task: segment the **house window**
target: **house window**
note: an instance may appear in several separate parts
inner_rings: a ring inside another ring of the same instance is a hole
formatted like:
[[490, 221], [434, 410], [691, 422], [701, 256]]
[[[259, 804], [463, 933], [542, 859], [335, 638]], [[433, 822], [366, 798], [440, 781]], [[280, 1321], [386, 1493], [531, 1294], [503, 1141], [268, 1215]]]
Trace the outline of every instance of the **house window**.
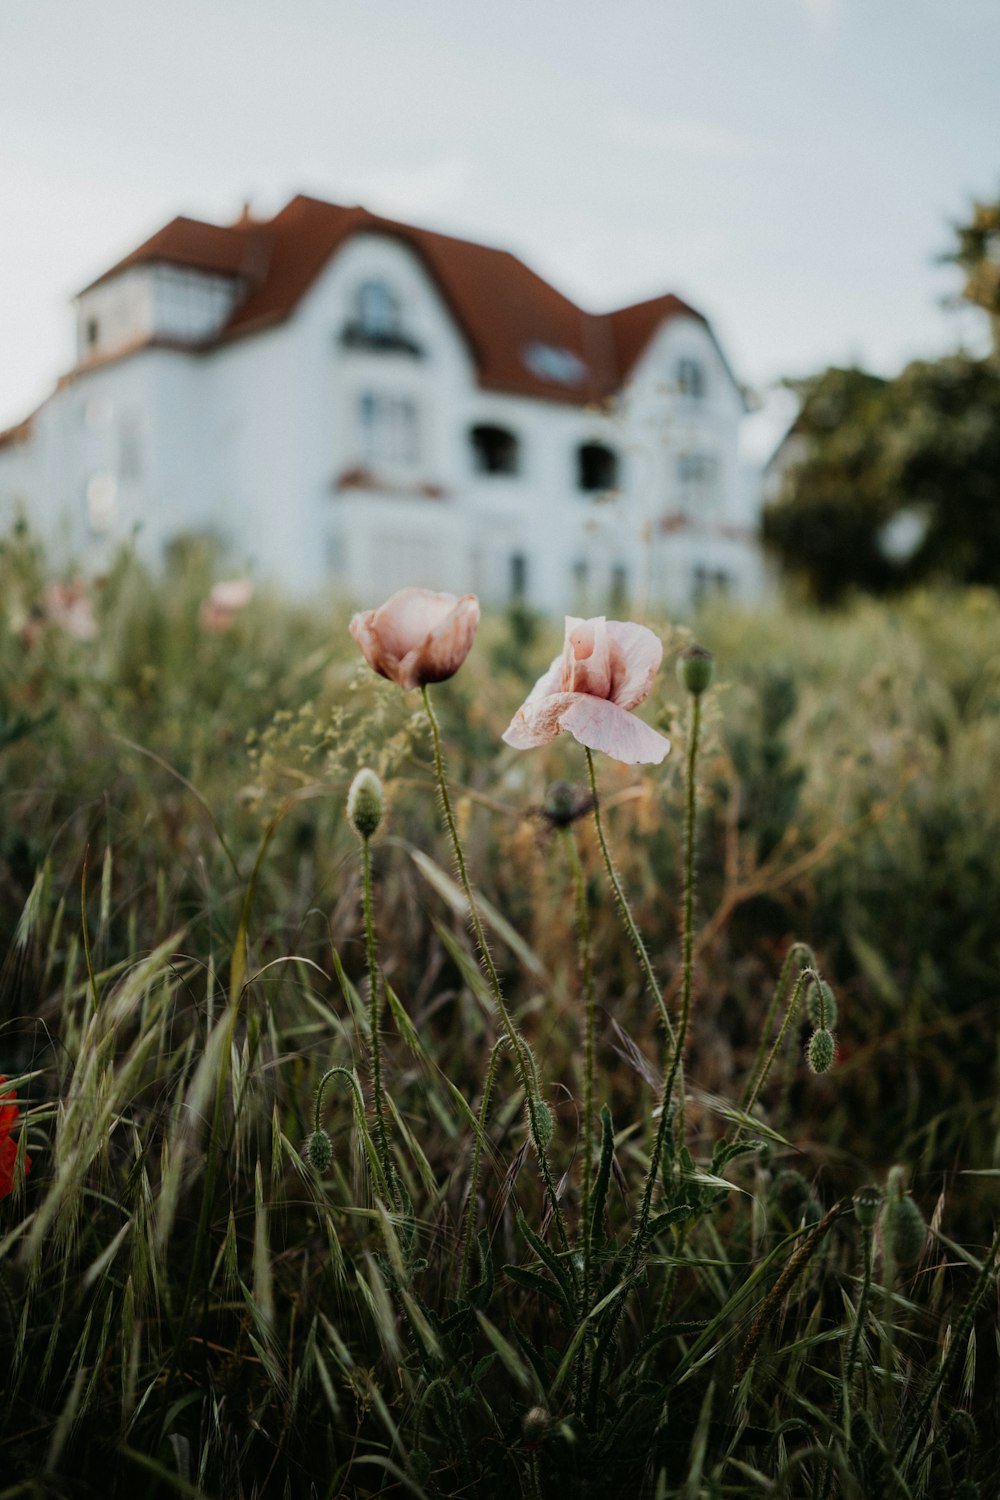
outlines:
[[627, 569], [624, 564], [617, 563], [612, 565], [611, 572], [609, 594], [609, 608], [616, 614], [624, 612], [628, 602], [628, 578]]
[[104, 535], [112, 529], [117, 519], [117, 483], [114, 475], [103, 471], [92, 476], [87, 484], [85, 493], [87, 518], [90, 529], [95, 535]]
[[87, 349], [94, 349], [98, 343], [99, 337], [99, 321], [95, 318], [91, 317], [86, 320], [84, 327], [84, 338]]
[[363, 462], [374, 464], [412, 465], [419, 458], [419, 420], [416, 402], [408, 397], [367, 390], [360, 393], [357, 406], [361, 458]]
[[704, 368], [698, 361], [690, 357], [682, 357], [677, 361], [676, 373], [677, 387], [680, 394], [689, 398], [696, 400], [703, 398], [706, 390], [706, 382]]
[[590, 442], [581, 445], [577, 451], [577, 480], [579, 489], [590, 493], [616, 489], [618, 482], [618, 458], [615, 452], [601, 443]]
[[515, 553], [510, 556], [510, 597], [512, 601], [524, 600], [527, 590], [527, 559], [523, 553]]
[[372, 351], [393, 352], [421, 357], [423, 349], [404, 329], [401, 302], [391, 286], [381, 279], [369, 279], [359, 286], [354, 296], [351, 314], [340, 335], [344, 346]]
[[520, 449], [517, 437], [507, 429], [487, 424], [473, 426], [469, 434], [473, 452], [474, 465], [477, 472], [494, 475], [509, 475], [518, 473], [520, 468]]
[[723, 569], [714, 569], [705, 565], [696, 565], [692, 575], [692, 599], [695, 604], [700, 604], [713, 597], [723, 597], [729, 593], [732, 581], [731, 575]]
[[362, 283], [357, 295], [358, 324], [362, 332], [373, 340], [391, 336], [397, 331], [399, 322], [399, 306], [396, 296], [385, 282], [378, 280], [370, 280]]
[[688, 452], [678, 455], [676, 467], [681, 512], [693, 514], [710, 510], [714, 507], [717, 498], [719, 470], [718, 458], [713, 454], [701, 452]]

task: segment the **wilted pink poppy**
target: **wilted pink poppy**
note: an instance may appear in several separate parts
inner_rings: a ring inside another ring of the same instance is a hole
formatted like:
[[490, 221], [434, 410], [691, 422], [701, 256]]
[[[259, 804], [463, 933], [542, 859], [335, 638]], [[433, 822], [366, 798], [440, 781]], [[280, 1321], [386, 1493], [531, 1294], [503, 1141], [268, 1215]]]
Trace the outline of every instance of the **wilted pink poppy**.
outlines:
[[54, 582], [49, 585], [45, 594], [45, 611], [48, 617], [67, 634], [79, 641], [89, 641], [95, 639], [98, 633], [98, 627], [86, 589], [81, 582], [63, 583]]
[[660, 763], [671, 748], [668, 739], [628, 712], [646, 700], [662, 658], [662, 644], [652, 631], [636, 623], [608, 621], [602, 616], [587, 620], [566, 616], [564, 651], [537, 682], [503, 736], [505, 742], [519, 749], [547, 744], [566, 729], [582, 744], [626, 763]]
[[199, 612], [199, 626], [204, 631], [216, 633], [228, 630], [233, 623], [237, 613], [248, 605], [253, 596], [253, 583], [246, 579], [230, 579], [217, 582], [203, 602]]
[[349, 627], [367, 662], [376, 672], [407, 689], [447, 679], [457, 672], [471, 649], [480, 617], [479, 602], [475, 595], [457, 596], [409, 586], [396, 592], [379, 608], [354, 615]]

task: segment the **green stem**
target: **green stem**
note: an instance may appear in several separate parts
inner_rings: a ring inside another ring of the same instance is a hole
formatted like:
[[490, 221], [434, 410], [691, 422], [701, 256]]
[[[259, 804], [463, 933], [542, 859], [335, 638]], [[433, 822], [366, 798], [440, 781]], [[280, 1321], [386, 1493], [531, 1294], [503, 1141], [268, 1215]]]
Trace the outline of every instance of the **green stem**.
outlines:
[[659, 1009], [664, 1028], [671, 1045], [675, 1045], [674, 1028], [642, 937], [637, 927], [610, 852], [602, 822], [593, 755], [589, 747], [585, 748], [593, 807], [594, 822], [608, 877], [621, 919], [643, 969], [647, 986]]
[[815, 961], [812, 951], [805, 943], [795, 942], [790, 947], [783, 964], [769, 1009], [762, 1028], [759, 1046], [740, 1106], [744, 1112], [748, 1109], [747, 1101], [752, 1093], [755, 1098], [759, 1088], [757, 1080], [767, 1050], [767, 1039], [771, 1032], [775, 1018], [786, 991], [792, 966], [797, 956], [803, 957], [808, 965], [813, 965]]
[[441, 802], [460, 882], [465, 895], [474, 935], [500, 1020], [513, 1053], [525, 1096], [530, 1136], [537, 1156], [561, 1249], [566, 1256], [571, 1277], [575, 1285], [577, 1278], [570, 1251], [568, 1235], [555, 1187], [543, 1138], [539, 1128], [537, 1105], [537, 1090], [533, 1082], [533, 1068], [529, 1063], [527, 1045], [517, 1031], [507, 1006], [469, 878], [444, 768], [439, 726], [426, 685], [422, 685], [421, 692], [432, 735], [435, 769]]
[[385, 1117], [382, 1086], [379, 1023], [379, 980], [373, 911], [370, 838], [362, 837], [362, 901], [369, 982], [369, 1007], [371, 1062], [376, 1145], [384, 1177], [391, 1190], [395, 1182]]
[[987, 1291], [994, 1273], [1000, 1249], [1000, 1228], [995, 1235], [972, 1292], [955, 1330], [946, 1355], [906, 1428], [897, 1454], [904, 1461], [911, 1446], [916, 1440], [921, 1424], [929, 1412], [949, 1373], [965, 1346], [975, 1314]]
[[697, 756], [700, 733], [700, 697], [692, 694], [687, 756], [683, 862], [682, 942], [682, 974], [681, 1007], [675, 1042], [666, 1073], [660, 1104], [660, 1114], [652, 1158], [647, 1172], [629, 1266], [630, 1273], [636, 1270], [649, 1217], [654, 1187], [659, 1172], [675, 1089], [679, 1092], [677, 1111], [677, 1140], [684, 1141], [683, 1053], [689, 1024], [692, 985], [696, 827], [697, 805]]
[[459, 1288], [459, 1301], [464, 1296], [468, 1281], [472, 1249], [475, 1236], [475, 1218], [483, 1143], [485, 1138], [485, 1126], [495, 1078], [496, 1065], [500, 1048], [507, 1044], [507, 1037], [501, 1037], [493, 1044], [484, 1084], [474, 1148], [468, 1202], [465, 1223], [462, 1261]]
[[751, 1113], [762, 1090], [796, 1012], [800, 997], [808, 981], [814, 978], [818, 983], [819, 977], [817, 971], [810, 967], [802, 970], [797, 978], [782, 1025], [768, 1055], [765, 1063], [744, 1107], [746, 1113]]
[[584, 1137], [581, 1216], [584, 1251], [584, 1302], [589, 1302], [590, 1283], [591, 1237], [588, 1231], [593, 1159], [594, 1125], [594, 1057], [595, 1007], [590, 928], [584, 871], [571, 827], [567, 826], [561, 831], [574, 885], [578, 956], [584, 1003], [584, 1082], [583, 1123]]

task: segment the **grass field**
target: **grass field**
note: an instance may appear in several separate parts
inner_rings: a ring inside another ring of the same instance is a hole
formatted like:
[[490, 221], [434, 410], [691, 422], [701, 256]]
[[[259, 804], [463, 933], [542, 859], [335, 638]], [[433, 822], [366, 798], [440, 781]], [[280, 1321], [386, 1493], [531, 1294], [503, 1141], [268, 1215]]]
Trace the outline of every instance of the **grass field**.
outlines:
[[[92, 595], [93, 626], [51, 589], [41, 552], [22, 534], [0, 553], [0, 908], [5, 954], [0, 1012], [0, 1175], [0, 1500], [16, 1496], [376, 1496], [925, 1497], [993, 1495], [997, 1460], [998, 1001], [1000, 880], [1000, 604], [991, 592], [928, 594], [832, 614], [707, 612], [693, 627], [717, 658], [714, 685], [695, 703], [674, 672], [690, 631], [653, 620], [665, 657], [642, 715], [674, 741], [662, 766], [629, 766], [595, 755], [596, 821], [586, 752], [566, 733], [547, 749], [511, 750], [500, 733], [561, 642], [561, 630], [523, 615], [485, 619], [462, 669], [428, 693], [439, 720], [447, 794], [473, 897], [473, 920], [446, 822], [424, 698], [374, 676], [348, 636], [346, 610], [295, 611], [261, 591], [218, 630], [205, 627], [210, 561], [193, 547], [158, 581], [125, 558]], [[344, 808], [362, 766], [380, 777], [386, 804], [374, 837], [359, 837]], [[815, 1032], [836, 1034], [836, 1060], [825, 1063]]]

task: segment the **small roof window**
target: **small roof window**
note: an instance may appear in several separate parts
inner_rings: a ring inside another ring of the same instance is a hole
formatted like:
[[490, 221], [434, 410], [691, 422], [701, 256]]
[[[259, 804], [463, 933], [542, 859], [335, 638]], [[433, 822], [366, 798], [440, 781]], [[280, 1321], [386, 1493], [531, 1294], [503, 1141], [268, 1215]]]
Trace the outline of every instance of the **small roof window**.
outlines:
[[521, 351], [521, 358], [526, 368], [537, 377], [563, 386], [578, 386], [584, 383], [589, 372], [586, 364], [572, 350], [539, 342], [532, 342]]

